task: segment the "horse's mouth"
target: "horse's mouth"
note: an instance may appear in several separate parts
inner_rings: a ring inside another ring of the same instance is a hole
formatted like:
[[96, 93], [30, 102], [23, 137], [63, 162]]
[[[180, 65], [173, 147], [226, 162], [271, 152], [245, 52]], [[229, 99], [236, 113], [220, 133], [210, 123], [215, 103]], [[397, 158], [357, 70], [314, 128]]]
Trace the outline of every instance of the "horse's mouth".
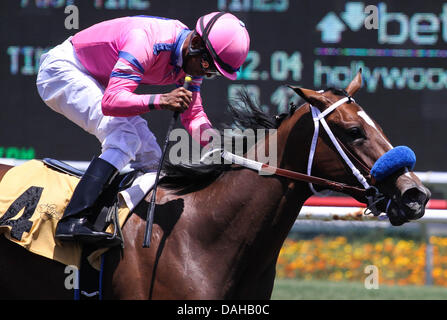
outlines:
[[425, 209], [431, 195], [430, 191], [422, 185], [418, 186], [414, 186], [403, 191], [403, 193], [393, 195], [390, 199], [389, 197], [382, 201], [380, 205], [380, 209], [387, 214], [390, 222], [393, 226], [399, 226], [412, 220], [416, 220], [422, 218], [425, 213]]
[[418, 177], [413, 172], [409, 171], [405, 168], [403, 168], [376, 185], [378, 189], [385, 198], [376, 206], [379, 210], [387, 214], [390, 222], [393, 226], [399, 226], [412, 220], [416, 220], [421, 218], [424, 216], [426, 206], [431, 196], [430, 190], [424, 186]]

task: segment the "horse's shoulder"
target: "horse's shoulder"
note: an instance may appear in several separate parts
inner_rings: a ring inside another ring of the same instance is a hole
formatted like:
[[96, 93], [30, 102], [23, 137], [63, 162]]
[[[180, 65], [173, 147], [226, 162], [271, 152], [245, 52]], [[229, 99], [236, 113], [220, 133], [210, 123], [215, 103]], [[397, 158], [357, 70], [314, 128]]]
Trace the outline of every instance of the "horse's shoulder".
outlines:
[[[166, 188], [160, 187], [158, 187], [157, 189], [156, 200], [156, 205], [160, 205], [167, 204], [165, 203], [184, 197], [176, 194], [175, 190], [171, 190]], [[146, 196], [143, 201], [150, 203], [153, 195], [153, 190], [151, 190]]]

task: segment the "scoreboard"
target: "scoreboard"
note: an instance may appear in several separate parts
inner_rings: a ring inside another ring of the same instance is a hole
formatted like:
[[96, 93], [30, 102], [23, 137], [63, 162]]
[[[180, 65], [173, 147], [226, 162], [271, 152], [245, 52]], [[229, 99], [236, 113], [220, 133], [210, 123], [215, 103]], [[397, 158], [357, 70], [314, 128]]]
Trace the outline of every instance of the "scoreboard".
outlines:
[[[180, 20], [192, 29], [198, 17], [213, 11], [226, 11], [234, 14], [244, 21], [251, 38], [250, 52], [235, 82], [221, 77], [203, 81], [201, 92], [205, 109], [212, 123], [218, 126], [232, 121], [226, 110], [228, 103], [241, 88], [246, 88], [262, 107], [272, 115], [285, 112], [291, 102], [300, 103], [297, 95], [285, 85], [290, 84], [317, 90], [329, 87], [345, 88], [361, 66], [363, 70], [364, 88], [355, 96], [356, 100], [382, 127], [394, 146], [409, 145], [417, 155], [416, 171], [447, 171], [447, 93], [447, 3], [439, 0], [392, 0], [367, 2], [335, 0], [182, 0], [7, 0], [0, 2], [0, 98], [0, 157], [27, 158], [53, 157], [63, 160], [89, 160], [100, 153], [100, 145], [96, 139], [45, 105], [38, 95], [35, 83], [41, 55], [73, 34], [98, 22], [123, 16], [142, 15], [161, 16]], [[154, 111], [143, 116], [159, 141], [163, 141], [171, 115], [168, 111]], [[173, 90], [173, 86], [154, 87], [140, 85], [137, 93], [161, 93]], [[367, 19], [376, 19], [376, 27], [368, 27]]]

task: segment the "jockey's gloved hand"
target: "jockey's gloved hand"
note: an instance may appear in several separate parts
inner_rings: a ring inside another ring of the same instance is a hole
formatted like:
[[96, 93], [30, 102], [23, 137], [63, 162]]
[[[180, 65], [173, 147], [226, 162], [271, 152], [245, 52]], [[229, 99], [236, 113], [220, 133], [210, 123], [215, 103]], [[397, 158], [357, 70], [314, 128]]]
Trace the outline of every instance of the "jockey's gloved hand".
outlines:
[[192, 92], [182, 87], [180, 87], [168, 93], [160, 95], [159, 105], [161, 109], [171, 110], [171, 111], [183, 113], [189, 106], [192, 100]]

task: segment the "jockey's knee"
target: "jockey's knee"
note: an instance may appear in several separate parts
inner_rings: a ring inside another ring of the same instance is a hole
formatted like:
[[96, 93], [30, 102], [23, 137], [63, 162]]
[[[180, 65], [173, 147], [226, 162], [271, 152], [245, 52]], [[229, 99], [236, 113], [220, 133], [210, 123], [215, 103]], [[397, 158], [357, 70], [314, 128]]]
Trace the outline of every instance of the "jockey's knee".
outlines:
[[119, 170], [123, 169], [130, 162], [135, 160], [138, 151], [141, 147], [142, 141], [137, 132], [134, 126], [128, 123], [117, 127], [106, 135], [102, 142], [102, 153], [100, 157], [116, 167]]

